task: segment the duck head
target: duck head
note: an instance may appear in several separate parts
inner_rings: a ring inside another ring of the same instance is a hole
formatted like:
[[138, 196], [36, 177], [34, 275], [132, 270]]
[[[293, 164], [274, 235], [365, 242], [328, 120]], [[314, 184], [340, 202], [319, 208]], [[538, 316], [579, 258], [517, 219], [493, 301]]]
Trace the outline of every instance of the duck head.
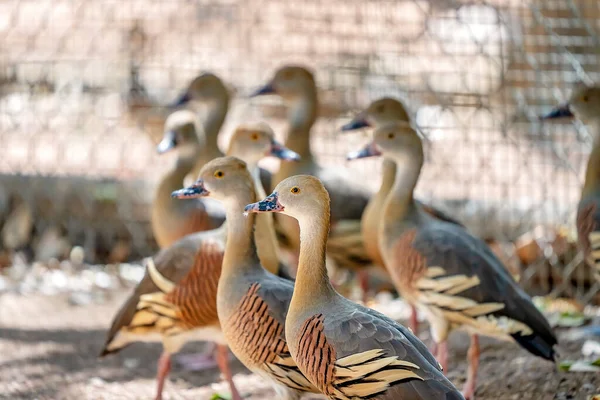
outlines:
[[372, 102], [366, 109], [365, 109], [359, 113], [349, 122], [341, 127], [341, 131], [348, 131], [355, 130], [367, 127], [375, 127], [395, 122], [406, 122], [410, 121], [408, 113], [402, 103], [398, 100], [389, 97], [385, 97]]
[[234, 199], [242, 193], [254, 193], [254, 189], [253, 182], [245, 162], [235, 157], [228, 156], [216, 158], [209, 162], [201, 169], [198, 180], [191, 186], [172, 192], [172, 198], [184, 199], [204, 197], [211, 197], [223, 202]]
[[269, 82], [252, 94], [251, 97], [273, 94], [279, 95], [285, 100], [294, 100], [300, 97], [304, 97], [308, 94], [311, 95], [316, 92], [316, 85], [313, 73], [306, 67], [295, 65], [290, 65], [279, 68]]
[[277, 141], [275, 139], [273, 130], [269, 125], [263, 122], [251, 123], [243, 124], [237, 127], [232, 136], [227, 153], [229, 155], [238, 157], [244, 160], [250, 165], [255, 165], [264, 157], [269, 156], [273, 156], [285, 161], [299, 161], [300, 157], [297, 153], [287, 148]]
[[316, 177], [308, 175], [297, 175], [285, 179], [278, 184], [271, 195], [270, 195], [263, 200], [246, 206], [244, 211], [257, 213], [264, 212], [278, 212], [292, 217], [298, 219], [309, 216], [325, 214], [329, 216], [330, 198], [328, 193], [321, 181]]
[[193, 156], [198, 152], [199, 144], [197, 134], [197, 120], [195, 114], [187, 110], [181, 110], [170, 114], [165, 123], [164, 135], [157, 147], [157, 153], [163, 154], [176, 149], [180, 156], [184, 155]]
[[191, 81], [186, 90], [170, 107], [180, 107], [192, 101], [209, 102], [228, 97], [228, 91], [222, 80], [219, 77], [212, 73], [202, 73]]
[[417, 155], [421, 157], [423, 156], [422, 142], [416, 131], [408, 123], [396, 122], [397, 123], [386, 124], [376, 129], [373, 135], [373, 139], [362, 149], [348, 154], [346, 159], [351, 160], [368, 157], [381, 156], [399, 161], [409, 157]]

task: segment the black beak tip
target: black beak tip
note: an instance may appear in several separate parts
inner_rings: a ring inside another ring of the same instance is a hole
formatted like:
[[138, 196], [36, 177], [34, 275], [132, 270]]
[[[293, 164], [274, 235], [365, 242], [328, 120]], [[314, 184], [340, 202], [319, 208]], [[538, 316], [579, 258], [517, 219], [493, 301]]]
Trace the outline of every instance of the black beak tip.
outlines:
[[546, 114], [541, 116], [539, 116], [539, 120], [541, 121], [557, 119], [566, 118], [573, 118], [574, 114], [572, 113], [571, 108], [567, 105], [563, 105], [565, 106], [558, 107]]
[[275, 92], [274, 88], [271, 84], [267, 84], [257, 90], [250, 95], [251, 98], [260, 96], [265, 95], [274, 94]]
[[191, 101], [191, 97], [188, 92], [183, 94], [177, 100], [169, 105], [169, 108], [174, 109], [182, 106], [186, 104], [190, 101]]
[[350, 131], [359, 129], [364, 128], [370, 126], [366, 120], [362, 119], [355, 119], [342, 126], [340, 129], [342, 131]]

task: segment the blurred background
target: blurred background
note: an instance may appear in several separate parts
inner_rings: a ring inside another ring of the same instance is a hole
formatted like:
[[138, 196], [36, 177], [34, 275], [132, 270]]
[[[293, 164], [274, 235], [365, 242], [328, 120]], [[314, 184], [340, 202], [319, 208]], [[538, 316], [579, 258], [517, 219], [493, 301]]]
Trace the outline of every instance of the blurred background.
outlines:
[[[281, 138], [286, 128], [284, 105], [276, 98], [249, 99], [247, 95], [267, 81], [277, 67], [290, 62], [312, 67], [320, 90], [320, 111], [312, 145], [320, 163], [354, 170], [356, 179], [374, 190], [378, 187], [380, 160], [345, 162], [345, 153], [364, 144], [368, 133], [340, 134], [339, 127], [373, 99], [390, 95], [405, 101], [426, 139], [426, 161], [417, 196], [456, 217], [489, 243], [528, 292], [551, 300], [568, 299], [551, 307], [568, 311], [562, 325], [583, 324], [583, 310], [599, 303], [600, 290], [575, 243], [575, 211], [591, 146], [591, 135], [578, 122], [540, 123], [538, 116], [568, 98], [575, 83], [600, 83], [600, 3], [596, 0], [346, 0], [342, 1], [218, 0], [5, 0], [0, 2], [0, 339], [0, 397], [7, 392], [15, 399], [148, 398], [154, 394], [153, 379], [159, 348], [140, 345], [100, 364], [96, 358], [110, 320], [132, 286], [145, 273], [138, 261], [158, 250], [150, 226], [150, 208], [156, 183], [174, 161], [173, 155], [158, 156], [156, 150], [171, 103], [200, 72], [209, 71], [221, 77], [235, 94], [219, 143], [224, 150], [233, 127], [242, 121], [266, 119]], [[219, 374], [201, 376], [179, 371], [169, 398], [211, 398]], [[492, 379], [477, 390], [483, 399], [495, 399], [504, 380]], [[506, 371], [530, 363], [498, 346], [497, 353], [506, 356]], [[591, 379], [560, 382], [567, 400], [568, 385], [594, 391]], [[580, 341], [569, 348], [574, 357], [583, 349]], [[250, 388], [256, 383], [244, 375], [241, 386]], [[494, 377], [498, 367], [491, 363], [486, 375]]]
[[541, 124], [536, 116], [567, 98], [574, 83], [598, 81], [600, 6], [595, 0], [383, 1], [303, 2], [211, 0], [134, 0], [126, 2], [107, 0], [7, 0], [0, 3], [0, 223], [2, 227], [1, 265], [20, 263], [59, 261], [68, 257], [73, 246], [80, 246], [86, 263], [115, 263], [139, 259], [157, 250], [149, 226], [149, 207], [155, 183], [174, 159], [154, 152], [169, 110], [164, 107], [201, 71], [211, 71], [222, 77], [236, 94], [220, 139], [225, 146], [230, 129], [243, 120], [268, 119], [280, 135], [285, 129], [283, 105], [275, 99], [250, 101], [246, 96], [284, 62], [300, 63], [313, 67], [321, 93], [321, 108], [313, 146], [321, 162], [355, 170], [358, 178], [377, 188], [379, 161], [345, 162], [344, 154], [365, 142], [365, 134], [338, 134], [339, 125], [357, 109], [386, 94], [405, 99], [428, 141], [426, 165], [418, 194], [466, 223], [469, 228], [497, 246], [528, 289], [592, 301], [598, 290], [573, 246], [575, 210], [591, 140], [584, 127], [572, 123]]

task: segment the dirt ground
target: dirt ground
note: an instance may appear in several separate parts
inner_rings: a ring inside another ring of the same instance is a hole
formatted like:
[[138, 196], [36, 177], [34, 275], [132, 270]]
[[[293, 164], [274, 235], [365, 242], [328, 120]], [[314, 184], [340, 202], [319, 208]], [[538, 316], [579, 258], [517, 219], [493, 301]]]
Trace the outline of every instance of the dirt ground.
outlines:
[[[0, 296], [0, 399], [78, 399], [152, 399], [154, 394], [155, 363], [160, 353], [160, 345], [142, 343], [131, 346], [114, 356], [98, 360], [97, 355], [102, 346], [106, 329], [114, 313], [126, 295], [126, 291], [108, 293], [106, 301], [83, 306], [71, 306], [65, 296], [25, 296], [9, 293]], [[600, 373], [559, 373], [553, 365], [531, 355], [516, 345], [487, 340], [483, 340], [477, 400], [515, 399], [524, 400], [552, 399], [563, 400], [570, 399], [585, 400], [592, 394], [600, 393]], [[187, 399], [210, 399], [214, 393], [228, 393], [227, 385], [221, 383], [217, 369], [201, 372], [186, 371], [175, 361], [164, 395], [164, 400]], [[256, 400], [274, 397], [274, 393], [265, 381], [249, 372], [235, 360], [233, 366], [238, 387], [246, 399]], [[456, 332], [451, 339], [449, 377], [458, 387], [462, 387], [466, 370], [465, 359], [469, 337]], [[566, 358], [579, 358], [582, 341], [565, 341], [561, 345], [561, 355]], [[202, 351], [204, 344], [196, 343], [185, 347], [184, 352]]]

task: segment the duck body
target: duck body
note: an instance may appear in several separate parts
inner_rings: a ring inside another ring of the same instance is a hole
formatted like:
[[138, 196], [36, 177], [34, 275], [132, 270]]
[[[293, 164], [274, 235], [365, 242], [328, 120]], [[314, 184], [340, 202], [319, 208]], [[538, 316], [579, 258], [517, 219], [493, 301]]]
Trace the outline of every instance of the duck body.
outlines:
[[[220, 331], [216, 309], [217, 282], [220, 275], [225, 243], [225, 235], [224, 228], [201, 232], [184, 237], [168, 248], [161, 251], [151, 259], [156, 269], [163, 278], [175, 284], [175, 290], [170, 293], [166, 293], [158, 287], [148, 270], [141, 281], [116, 315], [109, 331], [103, 355], [117, 351], [134, 342], [141, 341], [163, 341], [174, 345], [164, 344], [171, 353], [179, 351], [181, 341], [177, 336], [193, 328], [209, 328], [211, 337], [204, 340], [215, 340], [224, 344], [224, 338], [219, 334], [213, 337], [214, 331]], [[159, 308], [153, 309], [151, 302], [159, 298], [162, 305], [172, 311], [167, 315], [162, 315]], [[183, 295], [187, 290], [191, 302], [183, 302]], [[204, 311], [198, 313], [191, 309], [196, 306]]]
[[[299, 399], [305, 392], [319, 392], [301, 373], [290, 355], [285, 338], [285, 319], [293, 291], [293, 282], [276, 276], [264, 269], [259, 258], [257, 244], [264, 245], [268, 242], [256, 242], [261, 233], [253, 231], [255, 215], [244, 216], [240, 211], [247, 204], [255, 199], [254, 179], [246, 169], [246, 164], [234, 157], [225, 157], [211, 161], [201, 171], [201, 188], [195, 188], [200, 193], [211, 194], [224, 203], [227, 212], [228, 230], [223, 269], [218, 285], [217, 302], [217, 311], [224, 335], [231, 350], [247, 368], [269, 380], [274, 384], [277, 391], [286, 399]], [[264, 230], [265, 225], [259, 227]]]
[[315, 177], [303, 175], [288, 178], [280, 183], [272, 194], [263, 201], [247, 206], [245, 210], [283, 212], [299, 221], [301, 240], [298, 274], [286, 319], [285, 334], [292, 357], [306, 377], [323, 393], [330, 399], [343, 400], [364, 398], [373, 399], [462, 399], [461, 395], [444, 376], [439, 365], [423, 344], [405, 327], [377, 312], [347, 300], [336, 292], [330, 284], [325, 266], [326, 241], [328, 236], [330, 204], [328, 193], [321, 182]]
[[404, 297], [427, 315], [434, 339], [438, 343], [446, 340], [451, 329], [462, 329], [472, 334], [482, 334], [504, 340], [514, 340], [533, 354], [553, 361], [556, 339], [547, 321], [534, 305], [529, 297], [516, 283], [506, 269], [483, 241], [472, 236], [462, 227], [432, 218], [416, 209], [403, 223], [384, 223], [382, 243], [390, 263], [390, 272], [395, 283]]
[[438, 358], [444, 368], [447, 364], [446, 338], [452, 329], [463, 329], [472, 334], [471, 347], [469, 351], [470, 368], [464, 393], [466, 398], [473, 398], [479, 357], [478, 334], [506, 340], [514, 340], [533, 354], [553, 361], [555, 356], [554, 347], [558, 342], [546, 319], [534, 305], [528, 295], [522, 290], [499, 260], [482, 240], [475, 238], [459, 225], [439, 220], [426, 213], [414, 199], [414, 189], [418, 181], [424, 158], [421, 140], [411, 127], [395, 124], [376, 129], [372, 142], [360, 153], [364, 156], [381, 155], [396, 163], [398, 169], [393, 186], [385, 203], [379, 235], [379, 245], [386, 267], [401, 295], [412, 305], [424, 312], [430, 324], [433, 338], [438, 345]]
[[593, 270], [597, 281], [600, 281], [600, 147], [600, 86], [590, 86], [583, 84], [578, 84], [574, 89], [567, 103], [556, 107], [549, 113], [540, 117], [541, 120], [568, 119], [576, 118], [585, 124], [592, 138], [592, 150], [586, 168], [585, 179], [577, 209], [576, 225], [578, 234], [578, 242], [585, 255], [587, 263]]
[[598, 279], [600, 279], [600, 189], [588, 194], [584, 194], [578, 204], [576, 222], [579, 243], [586, 257], [588, 264], [594, 267], [594, 272]]
[[586, 178], [577, 210], [576, 224], [578, 235], [578, 240], [588, 263], [593, 269], [597, 280], [600, 280], [600, 144], [596, 144], [591, 153], [586, 170]]
[[203, 148], [200, 144], [196, 118], [193, 112], [181, 110], [173, 113], [166, 119], [164, 136], [157, 148], [159, 154], [173, 151], [177, 153], [177, 159], [174, 167], [164, 175], [158, 185], [152, 207], [151, 222], [154, 236], [160, 248], [166, 248], [184, 236], [200, 231], [214, 229], [220, 226], [224, 220], [224, 213], [216, 207], [209, 207], [201, 200], [180, 201], [171, 197], [172, 192], [182, 187], [185, 178], [194, 167], [198, 159], [203, 159], [210, 154], [210, 149]]
[[294, 316], [294, 324], [287, 323], [286, 334], [290, 344], [290, 349], [302, 372], [324, 393], [331, 399], [342, 400], [359, 398], [380, 399], [408, 399], [412, 400], [439, 399], [459, 399], [463, 398], [453, 385], [445, 378], [437, 362], [424, 345], [406, 328], [380, 313], [349, 301], [341, 296], [336, 296], [332, 301], [320, 307], [307, 308], [299, 315]]
[[[219, 315], [225, 337], [232, 351], [244, 365], [257, 374], [273, 382], [278, 393], [285, 399], [298, 399], [306, 392], [318, 393], [319, 392], [300, 371], [291, 356], [285, 337], [285, 320], [293, 292], [293, 282], [280, 278], [263, 269], [256, 258], [252, 267], [244, 266], [248, 272], [221, 280], [219, 285], [223, 288], [218, 295], [218, 305]], [[228, 288], [232, 287], [237, 289], [233, 292]]]
[[227, 351], [226, 342], [221, 330], [216, 309], [217, 286], [224, 254], [225, 240], [225, 231], [223, 227], [214, 230], [201, 232], [186, 236], [147, 260], [147, 270], [142, 280], [117, 313], [111, 324], [101, 356], [117, 352], [135, 342], [162, 342], [163, 352], [158, 362], [157, 383], [157, 400], [161, 400], [165, 380], [171, 368], [171, 355], [180, 351], [183, 346], [190, 341], [199, 340], [211, 341], [217, 343], [217, 361], [222, 371], [229, 382], [233, 393], [237, 393], [227, 363]]

